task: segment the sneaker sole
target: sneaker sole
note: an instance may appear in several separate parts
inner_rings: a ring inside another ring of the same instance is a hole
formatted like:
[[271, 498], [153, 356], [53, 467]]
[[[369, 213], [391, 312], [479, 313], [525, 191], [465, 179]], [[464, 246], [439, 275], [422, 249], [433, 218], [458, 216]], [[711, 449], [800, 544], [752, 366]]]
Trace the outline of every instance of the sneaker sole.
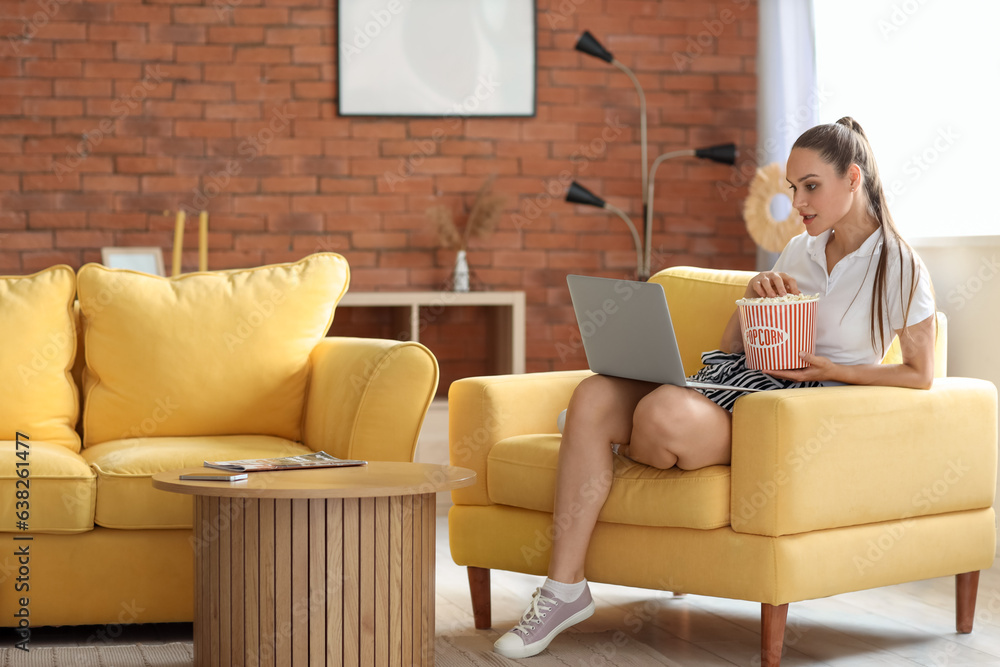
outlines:
[[595, 610], [595, 605], [592, 600], [589, 605], [564, 621], [558, 626], [545, 638], [529, 645], [526, 645], [519, 649], [501, 649], [494, 646], [494, 651], [504, 657], [515, 659], [525, 658], [534, 656], [540, 653], [546, 649], [554, 638], [564, 630], [592, 616]]

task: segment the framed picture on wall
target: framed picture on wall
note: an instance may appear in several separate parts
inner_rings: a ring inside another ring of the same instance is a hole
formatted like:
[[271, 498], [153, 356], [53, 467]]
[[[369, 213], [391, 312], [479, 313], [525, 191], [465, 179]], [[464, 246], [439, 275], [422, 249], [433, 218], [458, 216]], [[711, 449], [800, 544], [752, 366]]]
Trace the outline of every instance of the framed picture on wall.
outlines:
[[127, 269], [161, 276], [165, 274], [161, 247], [105, 247], [101, 249], [102, 264], [110, 268]]
[[536, 39], [536, 0], [339, 0], [338, 5], [338, 109], [340, 116], [519, 116], [535, 116]]

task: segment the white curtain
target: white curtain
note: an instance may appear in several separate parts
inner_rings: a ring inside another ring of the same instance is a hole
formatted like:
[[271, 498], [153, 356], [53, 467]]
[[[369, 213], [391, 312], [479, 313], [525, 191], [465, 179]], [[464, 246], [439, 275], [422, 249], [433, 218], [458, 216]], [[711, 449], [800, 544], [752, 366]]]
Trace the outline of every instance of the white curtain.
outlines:
[[[758, 150], [756, 156], [759, 167], [775, 161], [784, 167], [792, 144], [801, 133], [818, 123], [818, 110], [822, 92], [817, 89], [816, 58], [816, 46], [812, 0], [759, 0], [759, 32], [757, 58], [758, 84], [757, 121]], [[757, 263], [759, 270], [771, 269], [778, 255], [758, 248]], [[788, 215], [790, 207], [772, 209], [772, 216], [781, 221]]]

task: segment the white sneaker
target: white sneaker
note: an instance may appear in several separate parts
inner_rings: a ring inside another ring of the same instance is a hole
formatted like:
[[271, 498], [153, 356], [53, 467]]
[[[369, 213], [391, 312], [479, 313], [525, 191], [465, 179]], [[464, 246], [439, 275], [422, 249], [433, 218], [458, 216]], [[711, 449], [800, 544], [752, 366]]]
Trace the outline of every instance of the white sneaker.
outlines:
[[523, 615], [519, 624], [498, 639], [494, 645], [494, 651], [505, 657], [515, 659], [533, 656], [543, 651], [560, 632], [590, 617], [594, 613], [595, 607], [588, 585], [579, 598], [573, 602], [563, 602], [559, 600], [546, 589], [540, 588], [534, 592], [531, 603]]

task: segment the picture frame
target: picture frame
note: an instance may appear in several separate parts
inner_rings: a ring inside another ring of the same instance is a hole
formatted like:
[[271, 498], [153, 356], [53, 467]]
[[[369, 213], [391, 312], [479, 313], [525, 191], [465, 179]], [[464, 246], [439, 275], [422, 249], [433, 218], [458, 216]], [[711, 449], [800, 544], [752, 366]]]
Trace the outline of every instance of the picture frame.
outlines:
[[534, 117], [536, 113], [537, 17], [536, 0], [353, 0], [338, 2], [337, 49], [338, 73], [338, 112], [339, 116]]
[[110, 268], [127, 269], [159, 276], [165, 276], [162, 248], [158, 247], [103, 247], [101, 250], [102, 264]]

